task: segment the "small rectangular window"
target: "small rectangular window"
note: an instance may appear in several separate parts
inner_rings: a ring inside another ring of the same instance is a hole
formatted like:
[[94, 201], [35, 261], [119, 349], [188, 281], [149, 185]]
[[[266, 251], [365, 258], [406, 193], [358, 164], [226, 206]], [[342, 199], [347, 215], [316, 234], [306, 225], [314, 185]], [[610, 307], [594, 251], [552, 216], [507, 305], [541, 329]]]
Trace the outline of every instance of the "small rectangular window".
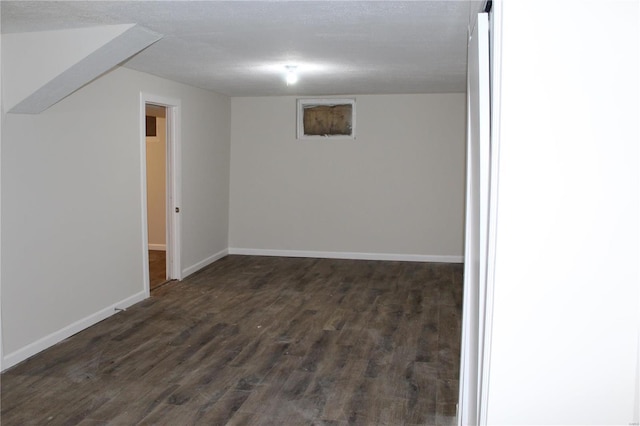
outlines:
[[297, 135], [298, 139], [355, 139], [355, 99], [298, 99], [297, 124]]

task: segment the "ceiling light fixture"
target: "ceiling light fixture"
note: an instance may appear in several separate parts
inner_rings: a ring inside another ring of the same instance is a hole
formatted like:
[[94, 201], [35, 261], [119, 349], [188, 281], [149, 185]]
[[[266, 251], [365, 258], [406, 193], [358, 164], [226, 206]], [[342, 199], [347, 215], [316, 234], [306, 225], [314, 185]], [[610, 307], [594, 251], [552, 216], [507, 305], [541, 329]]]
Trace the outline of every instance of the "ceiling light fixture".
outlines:
[[292, 65], [287, 65], [286, 67], [285, 65], [286, 71], [286, 76], [285, 78], [287, 86], [296, 84], [298, 80], [298, 76], [296, 72], [297, 68], [296, 66]]

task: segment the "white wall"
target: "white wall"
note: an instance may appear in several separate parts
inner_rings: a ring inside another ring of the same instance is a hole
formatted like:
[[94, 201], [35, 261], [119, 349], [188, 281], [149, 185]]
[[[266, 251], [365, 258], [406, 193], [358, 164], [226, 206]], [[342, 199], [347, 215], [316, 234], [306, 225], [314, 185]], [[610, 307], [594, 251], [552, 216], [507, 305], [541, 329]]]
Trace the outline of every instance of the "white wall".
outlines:
[[156, 136], [146, 138], [147, 199], [148, 237], [148, 241], [151, 249], [159, 249], [166, 248], [166, 213], [167, 209], [166, 204], [166, 117], [156, 117]]
[[502, 46], [502, 59], [494, 58], [502, 73], [499, 118], [494, 134], [499, 134], [499, 168], [493, 322], [489, 371], [488, 424], [638, 424], [638, 366], [640, 254], [639, 115], [640, 85], [639, 2], [611, 2], [561, 1], [541, 7], [540, 2], [493, 2], [503, 21], [496, 21], [496, 43]]
[[2, 141], [2, 304], [5, 368], [75, 331], [113, 312], [113, 305], [132, 303], [144, 296], [143, 276], [140, 167], [140, 91], [181, 100], [182, 110], [182, 248], [183, 269], [198, 264], [227, 248], [230, 129], [230, 100], [226, 97], [120, 67], [99, 78], [39, 115], [3, 114]]
[[[3, 360], [4, 356], [2, 316], [2, 275], [1, 271], [2, 267], [1, 244], [0, 245], [0, 372], [4, 370], [5, 366]], [[1, 130], [4, 124], [4, 103], [0, 99], [0, 172], [0, 194], [1, 192], [1, 178], [2, 174], [1, 169], [2, 159], [2, 132]], [[2, 47], [1, 34], [0, 36], [0, 94], [3, 90], [2, 75]], [[0, 195], [0, 242], [1, 240], [2, 227], [1, 225], [2, 221], [1, 216], [2, 206], [2, 198]], [[1, 18], [1, 11], [0, 13], [0, 20]]]
[[[8, 83], [2, 95], [5, 109], [10, 110], [26, 98], [63, 73], [72, 66], [80, 62], [92, 53], [111, 42], [116, 38], [132, 28], [135, 24], [119, 24], [60, 30], [37, 32], [22, 32], [5, 34], [3, 41], [6, 67], [3, 71], [3, 77]], [[66, 49], [59, 48], [64, 45]]]
[[216, 95], [208, 92], [196, 91], [208, 94], [197, 102], [192, 102], [188, 105], [182, 104], [182, 165], [182, 268], [184, 277], [218, 258], [229, 247], [228, 240], [229, 218], [230, 129], [231, 117], [230, 99], [226, 96]]
[[435, 95], [369, 95], [356, 97], [356, 140], [328, 141], [296, 140], [296, 97], [262, 97], [232, 98], [232, 120], [230, 238], [230, 251], [245, 252], [249, 249], [266, 250], [282, 250], [286, 252], [408, 255], [435, 260], [461, 260], [463, 252], [464, 155], [465, 94], [439, 94]]

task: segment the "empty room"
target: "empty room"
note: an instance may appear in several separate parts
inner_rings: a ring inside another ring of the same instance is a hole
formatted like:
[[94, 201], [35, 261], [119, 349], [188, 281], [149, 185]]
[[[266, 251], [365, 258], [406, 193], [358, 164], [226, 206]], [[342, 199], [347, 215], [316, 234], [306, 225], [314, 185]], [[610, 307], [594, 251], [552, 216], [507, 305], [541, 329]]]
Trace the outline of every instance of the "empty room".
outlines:
[[504, 1], [4, 1], [0, 2], [2, 111], [0, 149], [0, 368], [1, 424], [164, 425], [324, 425], [638, 424], [640, 380], [638, 270], [640, 232], [638, 127], [640, 10], [638, 2], [563, 1], [553, 5]]

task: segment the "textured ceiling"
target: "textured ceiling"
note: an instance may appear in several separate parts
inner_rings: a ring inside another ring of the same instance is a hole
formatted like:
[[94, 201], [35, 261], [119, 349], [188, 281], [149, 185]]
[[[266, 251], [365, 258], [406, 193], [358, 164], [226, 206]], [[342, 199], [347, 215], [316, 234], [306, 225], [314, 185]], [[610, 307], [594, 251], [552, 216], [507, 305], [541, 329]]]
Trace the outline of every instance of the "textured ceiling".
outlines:
[[[52, 30], [108, 24], [136, 23], [164, 35], [162, 39], [124, 63], [126, 67], [233, 96], [367, 94], [464, 92], [466, 87], [466, 44], [469, 15], [475, 7], [470, 1], [134, 1], [3, 1], [0, 4], [2, 33]], [[300, 80], [295, 86], [286, 86], [283, 77], [285, 64], [297, 64]]]

